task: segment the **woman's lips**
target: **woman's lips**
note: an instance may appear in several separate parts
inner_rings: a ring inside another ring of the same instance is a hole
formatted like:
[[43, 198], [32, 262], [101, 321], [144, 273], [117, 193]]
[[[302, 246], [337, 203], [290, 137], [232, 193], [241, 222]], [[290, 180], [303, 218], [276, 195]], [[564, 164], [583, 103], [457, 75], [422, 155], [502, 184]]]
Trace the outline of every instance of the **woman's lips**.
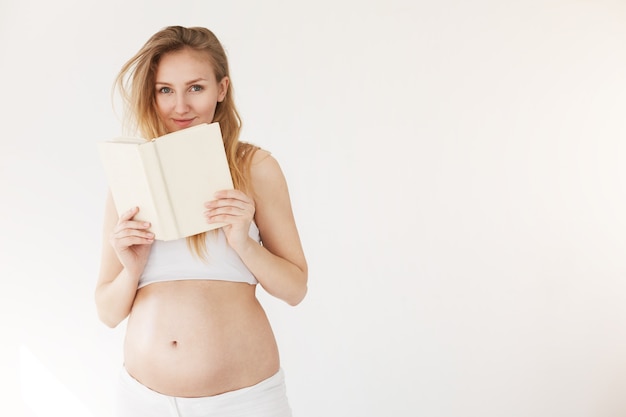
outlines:
[[192, 123], [194, 119], [192, 118], [190, 119], [172, 119], [173, 121], [177, 126], [182, 128], [187, 127]]

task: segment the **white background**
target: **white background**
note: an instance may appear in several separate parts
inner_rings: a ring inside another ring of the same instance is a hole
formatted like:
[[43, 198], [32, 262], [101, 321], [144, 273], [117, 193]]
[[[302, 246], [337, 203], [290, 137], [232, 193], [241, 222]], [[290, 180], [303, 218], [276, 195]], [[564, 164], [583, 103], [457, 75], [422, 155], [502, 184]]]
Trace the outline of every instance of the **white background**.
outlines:
[[[620, 1], [493, 0], [265, 1], [55, 1], [3, 0], [0, 4], [0, 162], [2, 369], [2, 409], [39, 417], [34, 360], [94, 417], [109, 416], [115, 379], [120, 368], [124, 325], [111, 331], [97, 320], [93, 298], [101, 244], [101, 219], [106, 186], [95, 143], [122, 133], [110, 101], [110, 87], [119, 68], [154, 32], [169, 24], [207, 26], [219, 36], [229, 54], [236, 99], [244, 121], [243, 138], [273, 152], [287, 176], [299, 229], [310, 266], [310, 293], [295, 309], [258, 291], [278, 338], [291, 403], [296, 417], [338, 416], [521, 417], [616, 417], [626, 415], [626, 217], [626, 5]], [[47, 415], [61, 415], [61, 402], [49, 399]]]

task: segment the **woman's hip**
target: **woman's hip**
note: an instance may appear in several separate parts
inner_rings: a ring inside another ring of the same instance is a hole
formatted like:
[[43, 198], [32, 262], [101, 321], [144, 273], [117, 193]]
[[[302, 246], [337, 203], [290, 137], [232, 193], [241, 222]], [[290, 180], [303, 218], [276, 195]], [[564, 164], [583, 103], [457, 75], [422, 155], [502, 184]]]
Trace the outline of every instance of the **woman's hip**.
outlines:
[[246, 416], [263, 417], [291, 417], [291, 411], [286, 393], [285, 377], [282, 369], [272, 376], [254, 385], [247, 387], [208, 397], [175, 397], [162, 394], [143, 385], [129, 374], [124, 367], [120, 372], [116, 402], [116, 417], [208, 417], [217, 416], [222, 417], [235, 416], [242, 417]]

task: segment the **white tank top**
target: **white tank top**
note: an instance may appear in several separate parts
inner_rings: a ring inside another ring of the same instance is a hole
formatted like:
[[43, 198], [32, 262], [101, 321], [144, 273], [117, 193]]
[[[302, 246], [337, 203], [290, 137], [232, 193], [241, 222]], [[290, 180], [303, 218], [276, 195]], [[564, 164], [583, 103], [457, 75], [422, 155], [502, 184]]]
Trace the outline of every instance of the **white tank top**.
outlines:
[[[215, 232], [206, 232], [207, 259], [203, 260], [194, 255], [188, 247], [185, 239], [166, 241], [155, 240], [152, 245], [147, 263], [139, 280], [138, 288], [157, 282], [184, 280], [213, 280], [243, 282], [253, 285], [259, 283], [255, 277], [245, 265], [237, 254], [228, 244], [224, 232], [220, 229]], [[249, 234], [255, 241], [260, 242], [260, 234], [256, 225], [253, 221], [250, 226]]]

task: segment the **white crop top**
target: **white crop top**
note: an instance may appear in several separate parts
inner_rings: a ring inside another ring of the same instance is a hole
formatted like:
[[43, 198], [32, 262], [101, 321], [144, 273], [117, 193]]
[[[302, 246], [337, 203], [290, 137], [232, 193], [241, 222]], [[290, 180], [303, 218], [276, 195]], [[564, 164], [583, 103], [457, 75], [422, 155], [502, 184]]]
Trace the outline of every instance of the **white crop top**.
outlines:
[[[194, 255], [188, 247], [185, 238], [171, 241], [154, 241], [145, 267], [138, 283], [138, 288], [157, 282], [184, 280], [213, 280], [243, 282], [253, 285], [259, 283], [255, 277], [245, 265], [237, 254], [228, 244], [224, 232], [219, 228], [216, 233], [206, 232], [207, 259], [203, 260]], [[248, 235], [260, 243], [260, 234], [257, 225], [252, 221]]]

